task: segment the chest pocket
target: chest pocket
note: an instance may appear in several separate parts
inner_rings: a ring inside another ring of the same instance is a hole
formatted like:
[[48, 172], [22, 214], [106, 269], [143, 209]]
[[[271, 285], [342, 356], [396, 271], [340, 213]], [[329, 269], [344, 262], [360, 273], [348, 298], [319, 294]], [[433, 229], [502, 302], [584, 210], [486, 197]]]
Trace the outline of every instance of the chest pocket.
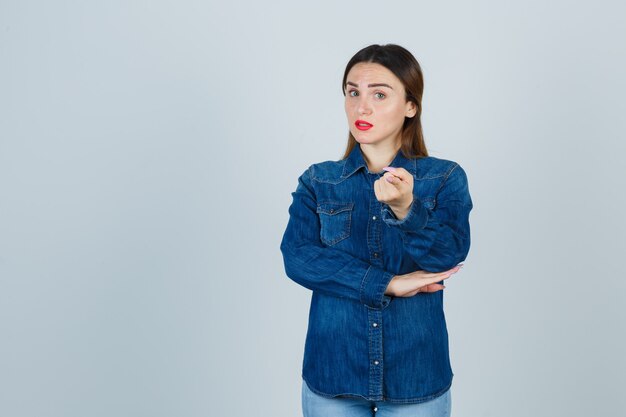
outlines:
[[334, 245], [350, 236], [351, 230], [352, 210], [355, 203], [349, 202], [320, 202], [317, 206], [317, 211], [320, 221], [320, 238], [323, 243], [329, 246]]

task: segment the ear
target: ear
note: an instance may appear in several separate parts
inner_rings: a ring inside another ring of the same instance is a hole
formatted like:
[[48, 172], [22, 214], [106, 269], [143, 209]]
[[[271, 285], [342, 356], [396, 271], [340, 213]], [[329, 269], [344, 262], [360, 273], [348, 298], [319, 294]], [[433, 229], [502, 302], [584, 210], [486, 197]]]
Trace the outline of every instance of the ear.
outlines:
[[405, 117], [410, 118], [414, 117], [416, 114], [416, 106], [414, 102], [408, 100], [406, 108]]

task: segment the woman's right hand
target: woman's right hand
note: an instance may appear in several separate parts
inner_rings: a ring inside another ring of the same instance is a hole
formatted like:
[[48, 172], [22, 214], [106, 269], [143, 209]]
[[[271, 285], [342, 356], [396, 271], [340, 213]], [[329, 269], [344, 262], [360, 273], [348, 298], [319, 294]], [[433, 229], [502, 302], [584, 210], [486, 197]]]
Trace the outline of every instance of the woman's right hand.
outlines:
[[395, 275], [390, 282], [385, 292], [385, 295], [400, 297], [410, 297], [420, 292], [435, 292], [443, 289], [446, 286], [436, 283], [448, 278], [454, 273], [458, 272], [462, 266], [462, 263], [448, 270], [440, 272], [430, 272], [422, 270], [415, 271], [407, 274]]

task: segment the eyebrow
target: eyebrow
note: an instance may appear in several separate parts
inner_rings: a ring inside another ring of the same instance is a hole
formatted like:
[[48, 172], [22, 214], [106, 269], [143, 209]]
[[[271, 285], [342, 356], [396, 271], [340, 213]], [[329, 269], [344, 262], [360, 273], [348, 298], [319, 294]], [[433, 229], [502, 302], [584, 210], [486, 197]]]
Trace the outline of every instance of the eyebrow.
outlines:
[[[390, 85], [383, 83], [375, 83], [371, 84], [368, 84], [368, 87], [387, 87], [391, 89], [393, 89]], [[348, 81], [347, 83], [346, 81], [346, 85], [351, 85], [358, 88], [358, 85], [352, 82]]]

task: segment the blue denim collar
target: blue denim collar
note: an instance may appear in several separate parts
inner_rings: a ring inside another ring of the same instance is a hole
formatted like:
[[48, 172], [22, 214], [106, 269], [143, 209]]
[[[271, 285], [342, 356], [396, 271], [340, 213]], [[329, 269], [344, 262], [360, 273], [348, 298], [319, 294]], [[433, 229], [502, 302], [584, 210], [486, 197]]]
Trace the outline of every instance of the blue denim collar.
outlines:
[[[352, 150], [346, 159], [341, 177], [344, 178], [348, 177], [355, 173], [359, 168], [363, 168], [367, 170], [367, 165], [364, 158], [359, 144], [357, 143]], [[394, 167], [401, 167], [412, 173], [414, 176], [416, 173], [416, 168], [417, 158], [406, 158], [400, 149], [389, 166]]]

